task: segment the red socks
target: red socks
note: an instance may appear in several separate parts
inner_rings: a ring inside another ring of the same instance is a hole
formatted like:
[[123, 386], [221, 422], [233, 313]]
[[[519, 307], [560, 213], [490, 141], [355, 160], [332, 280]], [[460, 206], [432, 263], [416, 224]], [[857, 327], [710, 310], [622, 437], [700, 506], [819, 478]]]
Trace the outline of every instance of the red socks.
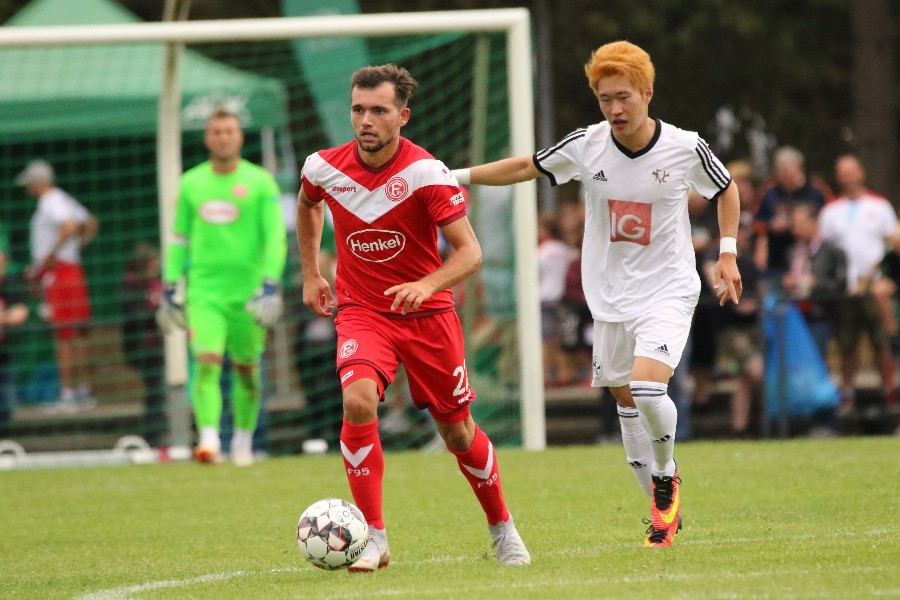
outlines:
[[469, 482], [486, 515], [489, 525], [495, 525], [499, 522], [506, 522], [509, 518], [509, 514], [505, 504], [500, 483], [499, 470], [494, 450], [490, 438], [476, 425], [474, 441], [468, 450], [464, 452], [459, 452], [449, 449], [456, 456], [460, 470]]
[[362, 425], [353, 425], [344, 420], [340, 436], [341, 450], [349, 484], [354, 501], [365, 517], [368, 524], [378, 529], [384, 529], [382, 510], [382, 482], [384, 471], [384, 458], [376, 421]]

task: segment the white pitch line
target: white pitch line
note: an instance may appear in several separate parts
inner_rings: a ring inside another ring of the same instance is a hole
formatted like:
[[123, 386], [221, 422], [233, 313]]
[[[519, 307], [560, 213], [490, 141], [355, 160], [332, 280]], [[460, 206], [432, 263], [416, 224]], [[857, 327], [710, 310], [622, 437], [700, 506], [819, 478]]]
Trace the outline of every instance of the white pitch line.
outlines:
[[215, 573], [179, 580], [166, 580], [149, 582], [135, 585], [96, 591], [76, 598], [76, 600], [119, 600], [130, 595], [161, 589], [186, 587], [191, 585], [222, 581], [238, 577], [261, 575], [274, 573], [297, 572], [299, 568], [276, 568], [264, 571], [235, 571]]
[[[264, 575], [273, 573], [300, 572], [302, 568], [292, 567], [255, 571], [235, 571], [215, 573], [179, 580], [165, 580], [102, 590], [77, 597], [75, 600], [120, 600], [134, 594], [161, 589], [186, 587], [192, 585], [226, 580], [240, 577]], [[705, 545], [713, 543], [720, 545], [754, 543], [781, 541], [800, 541], [808, 539], [839, 538], [858, 537], [881, 537], [892, 531], [887, 529], [879, 529], [861, 532], [838, 531], [823, 535], [818, 534], [795, 535], [772, 538], [717, 538], [713, 540], [685, 540], [678, 545]], [[638, 544], [624, 543], [584, 548], [569, 548], [564, 553], [568, 556], [595, 554], [599, 552], [628, 550], [638, 548]], [[796, 569], [783, 569], [779, 571], [755, 572], [730, 572], [729, 576], [744, 577], [754, 577], [774, 574], [804, 574], [812, 571]], [[451, 556], [425, 558], [418, 562], [434, 564], [459, 563], [469, 561], [473, 557]], [[409, 591], [381, 589], [373, 597], [388, 597]], [[526, 583], [515, 585], [525, 588], [542, 588], [545, 584]], [[577, 585], [578, 581], [563, 581], [554, 581], [553, 584], [570, 584]], [[635, 582], [643, 580], [639, 578], [623, 578], [621, 582]], [[891, 596], [895, 595], [894, 590], [881, 590], [880, 593]], [[862, 573], [873, 569], [859, 568], [852, 571]], [[677, 577], [685, 580], [692, 579], [691, 575], [681, 575]], [[346, 598], [355, 597], [359, 592], [351, 592]], [[510, 582], [504, 582], [501, 587], [510, 586]], [[545, 553], [553, 556], [564, 552]], [[394, 564], [403, 564], [395, 559]], [[344, 598], [339, 593], [335, 598]]]

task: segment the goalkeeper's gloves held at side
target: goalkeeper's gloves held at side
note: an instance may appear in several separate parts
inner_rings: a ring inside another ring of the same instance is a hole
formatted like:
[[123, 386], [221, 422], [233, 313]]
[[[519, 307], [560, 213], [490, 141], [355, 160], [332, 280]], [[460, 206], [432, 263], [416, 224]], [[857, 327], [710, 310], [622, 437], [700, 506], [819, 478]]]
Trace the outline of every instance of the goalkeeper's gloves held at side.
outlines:
[[161, 331], [165, 334], [171, 333], [177, 328], [186, 329], [186, 313], [184, 305], [179, 303], [175, 300], [175, 296], [177, 287], [176, 283], [165, 283], [163, 291], [163, 299], [156, 313], [156, 321]]
[[283, 311], [283, 299], [277, 282], [274, 279], [268, 278], [263, 281], [262, 287], [256, 291], [253, 297], [244, 307], [253, 314], [255, 322], [261, 326], [268, 328], [272, 327], [278, 320], [281, 316]]

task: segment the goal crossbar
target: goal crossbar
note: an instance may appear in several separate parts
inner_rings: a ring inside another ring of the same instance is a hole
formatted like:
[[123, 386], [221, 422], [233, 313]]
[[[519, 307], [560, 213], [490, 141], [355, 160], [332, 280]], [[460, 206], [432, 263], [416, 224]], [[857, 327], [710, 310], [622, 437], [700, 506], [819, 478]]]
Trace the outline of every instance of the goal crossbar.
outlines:
[[[353, 15], [113, 24], [29, 27], [0, 27], [0, 48], [148, 43], [184, 44], [337, 37], [367, 37], [464, 32], [506, 34], [510, 128], [510, 153], [514, 156], [531, 154], [535, 149], [530, 22], [530, 12], [523, 8], [496, 9]], [[536, 246], [537, 232], [537, 197], [534, 181], [514, 186], [514, 213], [518, 331], [520, 367], [519, 380], [523, 447], [532, 450], [542, 450], [546, 445], [546, 440]], [[159, 164], [161, 190], [173, 189], [179, 173]], [[161, 213], [167, 213], [171, 199], [160, 198]]]

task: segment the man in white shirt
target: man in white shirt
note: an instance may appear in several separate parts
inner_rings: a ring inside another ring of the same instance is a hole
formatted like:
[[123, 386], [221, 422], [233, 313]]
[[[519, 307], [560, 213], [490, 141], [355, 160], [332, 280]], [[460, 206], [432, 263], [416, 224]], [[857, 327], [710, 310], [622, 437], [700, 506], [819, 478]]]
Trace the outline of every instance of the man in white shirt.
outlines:
[[654, 67], [645, 50], [621, 40], [597, 48], [585, 68], [591, 90], [598, 99], [604, 122], [574, 131], [555, 145], [533, 154], [454, 171], [461, 184], [508, 185], [547, 176], [553, 185], [574, 179], [583, 182], [587, 197], [582, 269], [584, 291], [595, 322], [593, 350], [593, 387], [609, 387], [617, 401], [628, 463], [651, 502], [651, 520], [645, 547], [668, 547], [681, 527], [679, 477], [673, 455], [677, 409], [667, 394], [668, 382], [685, 346], [700, 288], [691, 239], [687, 207], [690, 188], [718, 203], [721, 251], [714, 275], [720, 306], [730, 299], [737, 304], [741, 294], [741, 279], [736, 263], [736, 241], [740, 208], [738, 193], [727, 170], [698, 135], [649, 117], [649, 104], [653, 94]]
[[882, 380], [885, 400], [888, 405], [896, 404], [894, 385], [894, 363], [890, 349], [890, 341], [879, 314], [872, 292], [872, 286], [880, 275], [879, 266], [897, 222], [895, 210], [888, 200], [865, 187], [865, 170], [857, 156], [846, 153], [837, 159], [835, 165], [835, 178], [841, 189], [839, 197], [825, 206], [820, 215], [821, 236], [844, 251], [847, 259], [847, 289], [849, 296], [841, 305], [836, 334], [841, 353], [842, 389], [839, 413], [848, 415], [854, 408], [856, 378], [860, 367], [859, 344], [863, 334], [867, 335], [875, 351], [875, 358]]
[[55, 174], [51, 165], [43, 160], [34, 160], [16, 177], [16, 183], [24, 188], [28, 194], [38, 200], [30, 225], [30, 237], [32, 264], [25, 274], [33, 285], [40, 284], [43, 294], [42, 314], [54, 328], [55, 349], [60, 385], [60, 402], [55, 408], [64, 412], [91, 407], [94, 403], [91, 396], [89, 326], [92, 316], [87, 285], [81, 261], [81, 251], [94, 237], [98, 230], [97, 221], [82, 204], [54, 184]]

